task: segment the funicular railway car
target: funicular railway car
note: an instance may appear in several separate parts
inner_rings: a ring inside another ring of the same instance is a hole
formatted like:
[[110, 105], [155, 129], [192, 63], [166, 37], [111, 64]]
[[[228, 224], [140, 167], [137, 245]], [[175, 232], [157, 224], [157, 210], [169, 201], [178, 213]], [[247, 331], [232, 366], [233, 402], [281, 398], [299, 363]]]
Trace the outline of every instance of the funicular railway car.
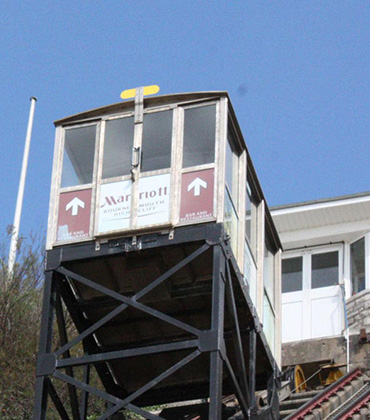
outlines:
[[[210, 92], [144, 97], [142, 88], [137, 88], [135, 99], [85, 112], [57, 121], [48, 229], [46, 274], [40, 344], [37, 368], [34, 419], [47, 419], [48, 400], [52, 401], [61, 418], [86, 419], [91, 414], [100, 414], [99, 419], [113, 418], [117, 413], [130, 411], [149, 419], [204, 418], [215, 420], [230, 418], [277, 418], [280, 356], [280, 243], [227, 92]], [[101, 413], [92, 413], [89, 398], [100, 398], [106, 405]], [[257, 390], [268, 390], [266, 405], [262, 408], [257, 405], [256, 394]], [[235, 394], [237, 407], [226, 407], [223, 397]], [[59, 347], [53, 348], [54, 317], [58, 328]], [[58, 390], [61, 383], [67, 385], [69, 400], [65, 401]], [[161, 412], [152, 413], [146, 406], [170, 404]], [[71, 328], [67, 326], [67, 317], [73, 321], [76, 332], [70, 336]], [[93, 382], [89, 380], [91, 367], [97, 371]]]

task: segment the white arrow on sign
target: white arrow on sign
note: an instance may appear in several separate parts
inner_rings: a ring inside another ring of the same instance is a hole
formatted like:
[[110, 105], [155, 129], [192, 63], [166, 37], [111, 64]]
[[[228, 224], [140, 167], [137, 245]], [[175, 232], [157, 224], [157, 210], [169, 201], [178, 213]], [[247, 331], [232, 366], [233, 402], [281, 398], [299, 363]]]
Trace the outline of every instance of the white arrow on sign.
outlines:
[[67, 211], [72, 208], [72, 216], [74, 216], [78, 215], [78, 213], [79, 207], [84, 208], [85, 208], [85, 203], [77, 197], [74, 197], [66, 206], [66, 211]]
[[189, 193], [193, 188], [194, 190], [194, 196], [199, 196], [200, 194], [201, 188], [202, 186], [205, 190], [207, 187], [207, 182], [198, 177], [197, 177], [189, 184], [187, 189]]

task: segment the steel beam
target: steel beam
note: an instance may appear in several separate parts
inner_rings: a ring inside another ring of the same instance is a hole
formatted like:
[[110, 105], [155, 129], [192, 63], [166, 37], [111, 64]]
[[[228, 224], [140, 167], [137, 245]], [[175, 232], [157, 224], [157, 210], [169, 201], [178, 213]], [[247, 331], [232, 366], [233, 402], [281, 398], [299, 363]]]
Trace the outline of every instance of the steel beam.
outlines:
[[210, 358], [210, 389], [209, 396], [210, 400], [209, 411], [209, 420], [221, 419], [222, 399], [223, 366], [223, 362], [221, 352], [225, 351], [224, 334], [224, 312], [225, 290], [224, 276], [225, 272], [225, 258], [220, 245], [215, 245], [213, 248], [213, 262], [212, 307], [211, 329], [217, 337], [217, 350], [211, 351]]
[[36, 372], [35, 397], [34, 412], [34, 419], [41, 420], [45, 420], [46, 418], [49, 383], [47, 376], [39, 373], [39, 363], [41, 356], [51, 352], [52, 344], [55, 297], [55, 284], [54, 280], [55, 274], [49, 270], [45, 275], [43, 303], [40, 337], [39, 342], [38, 364]]
[[[48, 394], [62, 419], [69, 419], [67, 411], [60, 399], [50, 379], [52, 377], [67, 384], [69, 392], [69, 402], [74, 420], [86, 420], [89, 394], [94, 395], [106, 401], [109, 407], [99, 420], [105, 420], [124, 409], [130, 410], [148, 419], [163, 420], [160, 416], [149, 413], [140, 407], [147, 401], [160, 396], [161, 388], [156, 387], [164, 380], [202, 354], [209, 355], [210, 372], [208, 379], [192, 385], [196, 391], [192, 393], [187, 383], [182, 392], [177, 383], [167, 389], [174, 401], [176, 396], [209, 395], [208, 420], [222, 420], [222, 401], [224, 380], [223, 369], [228, 374], [227, 389], [236, 394], [245, 419], [251, 414], [255, 418], [266, 418], [267, 412], [259, 413], [256, 408], [255, 394], [257, 378], [256, 373], [257, 346], [266, 350], [266, 360], [270, 361], [272, 378], [269, 382], [269, 395], [275, 396], [275, 378], [273, 370], [273, 360], [265, 341], [258, 318], [255, 313], [227, 239], [223, 234], [221, 224], [182, 228], [175, 232], [174, 239], [169, 239], [168, 235], [154, 234], [141, 236], [135, 246], [128, 238], [110, 241], [97, 250], [90, 243], [77, 246], [73, 245], [57, 250], [48, 251], [48, 270], [46, 274], [36, 389], [34, 420], [45, 420]], [[129, 297], [109, 289], [74, 271], [67, 263], [81, 259], [87, 262], [96, 258], [109, 258], [114, 255], [131, 253], [150, 249], [189, 243], [199, 244], [196, 250], [152, 281], [133, 296]], [[210, 329], [202, 330], [179, 320], [174, 313], [167, 314], [138, 301], [181, 269], [193, 270], [189, 264], [208, 250], [212, 250], [210, 272], [212, 276], [212, 290], [207, 290], [207, 309], [210, 304]], [[135, 348], [103, 347], [98, 342], [94, 332], [108, 323], [110, 327], [114, 318], [129, 307], [179, 328], [184, 338], [180, 341], [165, 342], [144, 346], [137, 343]], [[109, 363], [131, 357], [170, 353], [189, 350], [181, 360], [149, 381], [130, 393], [117, 384]], [[113, 305], [105, 307], [109, 312], [96, 322], [90, 322], [85, 315], [83, 302], [79, 302], [74, 290], [73, 282], [80, 283], [103, 294]], [[68, 342], [66, 326], [61, 298], [78, 330], [78, 336]], [[251, 321], [246, 335], [246, 325], [239, 319], [236, 299], [243, 296]], [[51, 348], [54, 312], [56, 316], [60, 340], [60, 348], [53, 353]], [[101, 390], [90, 384], [90, 371], [93, 364], [105, 389]], [[84, 355], [71, 358], [70, 349], [81, 341], [83, 345]], [[83, 380], [76, 379], [73, 374], [73, 367], [83, 366]], [[233, 340], [232, 366], [225, 344], [225, 340]], [[245, 359], [245, 338], [249, 347], [249, 364]], [[230, 320], [226, 332], [224, 322], [226, 309]], [[77, 389], [82, 390], [79, 408], [77, 397]]]

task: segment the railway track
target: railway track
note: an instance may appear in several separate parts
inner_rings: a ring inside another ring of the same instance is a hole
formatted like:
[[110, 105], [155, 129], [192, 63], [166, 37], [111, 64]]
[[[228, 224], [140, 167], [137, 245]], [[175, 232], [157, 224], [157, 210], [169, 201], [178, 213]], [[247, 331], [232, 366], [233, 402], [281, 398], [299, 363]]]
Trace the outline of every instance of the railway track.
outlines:
[[[294, 412], [284, 419], [287, 420], [301, 420], [311, 418], [319, 418], [327, 420], [337, 420], [354, 419], [355, 414], [360, 413], [364, 416], [366, 411], [370, 413], [368, 409], [370, 405], [370, 384], [366, 375], [360, 369], [356, 369], [341, 378], [308, 401]], [[318, 412], [320, 412], [320, 417], [317, 417]], [[359, 419], [368, 417], [358, 417]]]
[[370, 382], [366, 382], [363, 387], [341, 406], [328, 416], [325, 420], [339, 420], [360, 419], [367, 415], [368, 419], [370, 415]]

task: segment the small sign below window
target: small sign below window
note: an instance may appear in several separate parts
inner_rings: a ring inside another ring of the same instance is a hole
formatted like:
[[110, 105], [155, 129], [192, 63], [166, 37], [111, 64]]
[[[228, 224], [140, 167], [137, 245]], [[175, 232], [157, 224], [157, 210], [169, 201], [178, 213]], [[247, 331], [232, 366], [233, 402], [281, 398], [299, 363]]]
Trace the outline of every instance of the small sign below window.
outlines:
[[79, 240], [90, 237], [89, 236], [91, 201], [91, 189], [89, 189], [63, 193], [60, 194], [57, 232], [57, 242], [75, 240]]
[[214, 182], [214, 169], [197, 171], [186, 173], [182, 175], [181, 201], [180, 218], [180, 222], [186, 222], [197, 221], [213, 217]]

